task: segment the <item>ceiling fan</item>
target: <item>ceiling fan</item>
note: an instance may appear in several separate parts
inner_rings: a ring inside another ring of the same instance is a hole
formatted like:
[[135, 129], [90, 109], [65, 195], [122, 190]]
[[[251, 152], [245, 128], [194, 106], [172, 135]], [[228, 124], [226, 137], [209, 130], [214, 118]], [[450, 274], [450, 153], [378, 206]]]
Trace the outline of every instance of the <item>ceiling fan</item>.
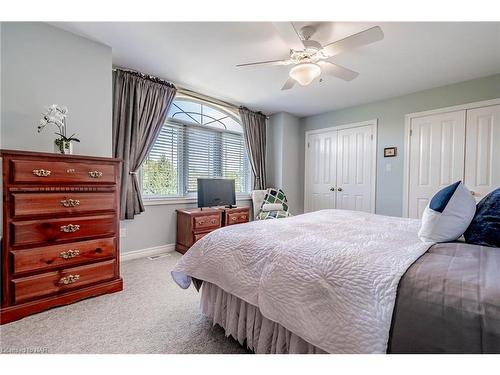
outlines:
[[239, 67], [279, 65], [293, 65], [289, 73], [289, 78], [285, 83], [281, 90], [287, 90], [292, 88], [296, 82], [303, 86], [307, 86], [323, 73], [337, 77], [346, 81], [350, 81], [358, 76], [358, 73], [327, 60], [348, 50], [384, 39], [384, 35], [380, 27], [376, 26], [323, 46], [318, 42], [311, 39], [316, 30], [313, 26], [303, 26], [298, 32], [292, 22], [280, 22], [273, 24], [283, 39], [290, 47], [290, 56], [288, 59], [257, 62], [235, 65]]

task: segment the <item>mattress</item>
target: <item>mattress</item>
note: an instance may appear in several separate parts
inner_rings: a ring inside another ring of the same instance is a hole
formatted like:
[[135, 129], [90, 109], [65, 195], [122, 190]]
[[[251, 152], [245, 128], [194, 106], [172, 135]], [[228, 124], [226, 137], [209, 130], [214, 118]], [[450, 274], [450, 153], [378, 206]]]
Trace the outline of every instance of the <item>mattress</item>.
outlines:
[[[433, 246], [409, 268], [400, 281], [393, 317], [388, 353], [500, 353], [500, 249], [459, 243], [444, 243]], [[257, 353], [325, 353], [321, 350], [279, 324], [264, 317], [258, 308], [226, 292], [216, 285], [205, 282], [203, 286], [201, 304], [202, 310], [213, 322], [224, 328], [227, 336], [231, 335], [243, 345]]]
[[386, 353], [399, 280], [406, 271], [431, 245], [423, 243], [417, 237], [420, 221], [413, 219], [405, 219], [344, 210], [322, 210], [285, 219], [254, 222], [222, 228], [212, 232], [196, 243], [179, 261], [170, 273], [179, 286], [187, 289], [193, 277], [212, 283], [244, 301], [259, 308], [263, 316], [279, 324], [314, 345], [330, 353]]

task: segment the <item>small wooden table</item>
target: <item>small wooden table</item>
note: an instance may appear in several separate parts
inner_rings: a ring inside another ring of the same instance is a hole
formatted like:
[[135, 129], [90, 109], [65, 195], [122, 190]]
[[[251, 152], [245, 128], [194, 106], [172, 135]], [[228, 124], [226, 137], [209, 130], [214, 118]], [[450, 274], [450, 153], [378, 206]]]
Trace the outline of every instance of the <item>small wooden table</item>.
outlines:
[[221, 207], [219, 208], [212, 208], [180, 210], [176, 210], [177, 214], [177, 224], [176, 251], [183, 254], [196, 242], [212, 231], [224, 226], [249, 222], [249, 207], [227, 208]]

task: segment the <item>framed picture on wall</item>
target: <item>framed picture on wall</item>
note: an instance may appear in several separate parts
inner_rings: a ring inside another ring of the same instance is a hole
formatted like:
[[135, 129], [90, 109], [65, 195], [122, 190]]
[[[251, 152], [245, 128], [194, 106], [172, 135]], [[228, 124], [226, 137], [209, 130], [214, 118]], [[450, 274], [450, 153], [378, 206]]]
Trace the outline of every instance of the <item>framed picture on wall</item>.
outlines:
[[387, 147], [389, 148], [384, 148], [384, 157], [393, 157], [397, 156], [397, 147]]

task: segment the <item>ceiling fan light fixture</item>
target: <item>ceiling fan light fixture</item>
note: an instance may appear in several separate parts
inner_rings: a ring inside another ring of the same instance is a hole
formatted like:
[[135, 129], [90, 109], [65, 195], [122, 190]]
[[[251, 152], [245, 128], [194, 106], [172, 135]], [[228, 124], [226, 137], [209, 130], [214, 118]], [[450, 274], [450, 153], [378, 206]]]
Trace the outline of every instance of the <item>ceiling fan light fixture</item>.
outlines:
[[293, 67], [289, 72], [289, 76], [299, 83], [300, 85], [305, 86], [309, 85], [311, 82], [321, 74], [321, 70], [320, 66], [314, 63], [308, 63], [301, 63]]

